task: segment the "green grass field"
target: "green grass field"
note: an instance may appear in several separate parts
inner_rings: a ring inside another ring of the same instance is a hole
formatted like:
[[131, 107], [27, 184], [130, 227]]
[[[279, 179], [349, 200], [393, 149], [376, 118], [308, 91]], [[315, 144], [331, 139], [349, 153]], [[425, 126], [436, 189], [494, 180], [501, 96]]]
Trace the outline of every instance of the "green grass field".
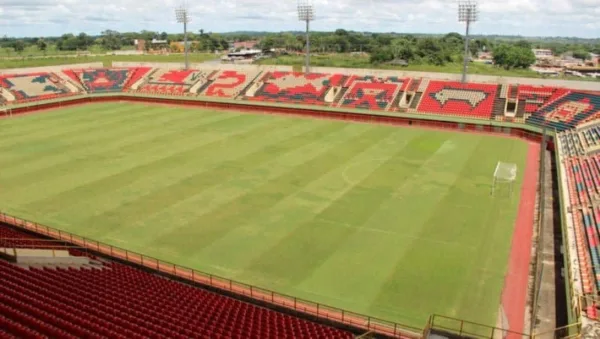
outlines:
[[[431, 312], [491, 324], [495, 324], [515, 219], [527, 147], [523, 141], [482, 135], [310, 119], [123, 103], [88, 105], [0, 120], [0, 204], [2, 211], [158, 258], [291, 295], [422, 328]], [[500, 194], [492, 199], [489, 193], [493, 171], [498, 160], [518, 163], [519, 181], [512, 199]]]

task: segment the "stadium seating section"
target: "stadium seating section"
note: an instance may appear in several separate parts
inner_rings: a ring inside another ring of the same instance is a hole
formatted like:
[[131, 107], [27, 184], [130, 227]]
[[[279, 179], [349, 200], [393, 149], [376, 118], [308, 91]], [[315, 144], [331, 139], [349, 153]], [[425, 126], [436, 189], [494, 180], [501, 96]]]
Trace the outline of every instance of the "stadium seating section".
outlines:
[[214, 97], [235, 98], [242, 93], [253, 80], [261, 73], [257, 71], [239, 71], [223, 70], [218, 73], [214, 80], [206, 89], [202, 94], [208, 96]]
[[400, 90], [404, 89], [404, 86], [408, 84], [409, 79], [405, 79], [396, 77], [380, 78], [372, 76], [351, 76], [345, 83], [343, 87], [348, 88], [340, 103], [341, 107], [368, 109], [373, 110], [388, 110], [390, 106]]
[[126, 90], [130, 89], [134, 84], [140, 80], [149, 73], [152, 69], [151, 67], [139, 67], [132, 70], [131, 73], [130, 79], [128, 81], [125, 85], [123, 89]]
[[587, 122], [597, 118], [600, 114], [600, 94], [581, 92], [576, 92], [572, 91], [547, 104], [532, 115], [527, 120], [528, 123], [540, 126], [546, 126], [561, 131], [572, 128], [583, 122]]
[[101, 69], [83, 69], [75, 70], [77, 69], [62, 71], [71, 78], [76, 77], [84, 87], [88, 91], [92, 93], [115, 92], [119, 92], [123, 90], [131, 75], [136, 69], [124, 68], [105, 68]]
[[570, 200], [574, 207], [574, 218], [578, 248], [580, 252], [579, 257], [585, 259], [580, 261], [583, 265], [582, 272], [582, 280], [585, 293], [591, 293], [595, 290], [600, 292], [600, 207], [594, 206], [591, 202], [598, 199], [600, 191], [600, 156], [596, 155], [569, 158], [565, 160], [569, 188]]
[[[209, 291], [167, 279], [133, 267], [99, 258], [93, 258], [102, 265], [96, 268], [51, 267], [33, 266], [23, 268], [0, 259], [0, 337], [39, 338], [45, 337], [58, 338], [263, 338], [352, 338], [352, 333], [260, 307]], [[34, 236], [0, 224], [0, 238], [5, 246], [25, 247], [23, 240], [13, 241], [9, 239], [30, 239], [29, 246], [33, 243], [48, 244]]]
[[567, 90], [562, 88], [547, 87], [539, 86], [523, 85], [519, 85], [517, 89], [517, 96], [519, 101], [525, 101], [525, 113], [532, 114], [536, 112], [540, 108], [549, 102], [556, 100], [556, 98], [565, 94], [566, 94]]
[[431, 113], [476, 118], [490, 119], [492, 114], [493, 105], [497, 90], [497, 85], [491, 84], [464, 83], [448, 81], [430, 81], [428, 86], [423, 95], [420, 103], [418, 107], [418, 111], [424, 113]]
[[53, 73], [44, 72], [46, 73], [13, 74], [14, 75], [0, 75], [0, 86], [5, 90], [9, 91], [15, 98], [15, 102], [26, 102], [52, 99], [73, 94], [63, 83], [64, 81], [60, 77]]
[[289, 72], [268, 72], [258, 80], [264, 83], [262, 87], [257, 91], [253, 97], [247, 97], [247, 99], [257, 101], [267, 101], [285, 103], [325, 105], [324, 96], [331, 87], [336, 86], [341, 86], [344, 76], [339, 74], [334, 75], [317, 73], [308, 74]]
[[189, 92], [192, 87], [199, 81], [206, 82], [211, 74], [209, 71], [169, 69], [159, 69], [150, 75], [148, 81], [143, 84], [138, 90], [140, 92], [145, 93], [167, 95], [183, 95]]

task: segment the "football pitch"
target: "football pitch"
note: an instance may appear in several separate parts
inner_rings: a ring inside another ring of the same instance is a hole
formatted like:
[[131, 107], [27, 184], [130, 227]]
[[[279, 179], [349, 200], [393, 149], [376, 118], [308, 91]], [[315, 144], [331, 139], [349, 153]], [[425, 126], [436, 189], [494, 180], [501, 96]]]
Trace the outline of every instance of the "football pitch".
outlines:
[[[518, 206], [527, 148], [524, 141], [484, 135], [314, 119], [126, 103], [107, 103], [70, 107], [50, 112], [0, 119], [0, 211], [181, 265], [332, 306], [422, 328], [430, 314], [435, 313], [495, 325]], [[490, 196], [493, 171], [498, 161], [513, 162], [520, 168], [512, 199], [505, 190], [494, 197]]]

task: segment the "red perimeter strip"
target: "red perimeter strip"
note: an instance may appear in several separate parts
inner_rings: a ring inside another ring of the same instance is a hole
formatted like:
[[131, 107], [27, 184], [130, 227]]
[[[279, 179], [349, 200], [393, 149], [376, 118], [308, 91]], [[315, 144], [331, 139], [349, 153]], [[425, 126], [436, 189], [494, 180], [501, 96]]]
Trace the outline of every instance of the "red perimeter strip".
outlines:
[[[529, 143], [524, 177], [522, 186], [521, 195], [515, 229], [513, 236], [508, 269], [505, 280], [505, 284], [502, 295], [502, 305], [508, 321], [509, 330], [520, 333], [524, 333], [524, 324], [527, 294], [528, 288], [529, 268], [531, 257], [531, 251], [537, 186], [539, 167], [539, 159], [540, 145], [536, 143]], [[511, 333], [505, 338], [510, 339], [522, 338], [517, 333]]]

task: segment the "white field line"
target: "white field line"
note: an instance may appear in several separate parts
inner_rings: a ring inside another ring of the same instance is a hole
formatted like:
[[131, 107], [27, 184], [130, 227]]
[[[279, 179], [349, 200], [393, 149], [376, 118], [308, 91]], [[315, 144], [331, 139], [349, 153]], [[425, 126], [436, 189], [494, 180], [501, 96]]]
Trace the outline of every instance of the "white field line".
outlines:
[[341, 174], [342, 177], [347, 184], [353, 186], [357, 184], [359, 182], [355, 182], [349, 179], [347, 173], [350, 169], [359, 165], [367, 163], [376, 162], [384, 162], [390, 159], [388, 158], [373, 158], [375, 159], [370, 159], [359, 161], [353, 162], [345, 166], [345, 167]]
[[439, 244], [454, 246], [462, 246], [468, 249], [475, 249], [475, 246], [464, 246], [464, 244], [459, 242], [453, 242], [441, 240], [434, 239], [430, 238], [406, 235], [401, 233], [382, 229], [367, 227], [356, 226], [346, 223], [339, 222], [321, 218], [314, 219], [331, 225], [353, 229], [361, 231], [371, 232], [392, 235], [403, 238], [411, 239]]

